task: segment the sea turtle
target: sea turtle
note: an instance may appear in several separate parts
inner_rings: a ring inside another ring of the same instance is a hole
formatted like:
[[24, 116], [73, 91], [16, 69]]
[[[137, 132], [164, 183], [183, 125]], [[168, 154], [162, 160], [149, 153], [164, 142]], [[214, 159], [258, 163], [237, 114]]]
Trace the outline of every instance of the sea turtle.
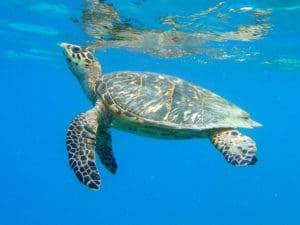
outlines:
[[228, 162], [236, 166], [253, 165], [257, 162], [255, 142], [235, 129], [239, 127], [244, 128], [250, 128], [262, 126], [249, 118], [249, 114], [217, 95], [203, 88], [179, 78], [163, 74], [148, 72], [120, 71], [102, 76], [100, 62], [93, 56], [94, 51], [90, 48], [66, 43], [62, 43], [61, 46], [69, 68], [77, 78], [87, 96], [93, 104], [93, 108], [77, 116], [71, 123], [68, 129], [66, 141], [70, 165], [79, 180], [88, 187], [92, 189], [99, 189], [101, 179], [95, 161], [95, 152], [99, 155], [101, 163], [112, 173], [116, 173], [117, 165], [112, 149], [112, 138], [110, 132], [110, 127], [156, 138], [175, 139], [207, 138], [222, 152]]

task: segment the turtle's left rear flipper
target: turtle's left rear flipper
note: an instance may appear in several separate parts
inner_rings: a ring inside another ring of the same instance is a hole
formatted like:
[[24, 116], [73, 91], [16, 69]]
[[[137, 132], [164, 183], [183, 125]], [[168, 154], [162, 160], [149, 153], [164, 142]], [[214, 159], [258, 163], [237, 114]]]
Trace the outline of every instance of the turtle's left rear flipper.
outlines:
[[211, 142], [222, 152], [226, 160], [233, 165], [236, 166], [255, 165], [258, 160], [256, 156], [256, 143], [249, 137], [240, 133], [239, 131], [232, 129], [228, 129], [226, 130], [222, 130], [214, 132], [210, 137]]

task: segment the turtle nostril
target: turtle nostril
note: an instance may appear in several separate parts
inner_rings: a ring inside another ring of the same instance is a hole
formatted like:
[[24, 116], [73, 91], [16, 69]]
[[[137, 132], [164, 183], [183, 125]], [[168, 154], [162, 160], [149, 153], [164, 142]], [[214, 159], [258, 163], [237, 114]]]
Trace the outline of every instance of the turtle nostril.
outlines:
[[75, 53], [80, 53], [81, 51], [79, 47], [75, 46], [72, 47], [72, 52]]

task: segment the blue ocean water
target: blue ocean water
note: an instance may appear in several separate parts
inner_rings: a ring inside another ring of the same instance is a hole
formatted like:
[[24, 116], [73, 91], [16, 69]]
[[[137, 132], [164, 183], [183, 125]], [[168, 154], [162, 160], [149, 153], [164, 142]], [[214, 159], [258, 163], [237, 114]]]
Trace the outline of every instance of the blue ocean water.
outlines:
[[[1, 99], [1, 150], [0, 223], [4, 225], [60, 225], [64, 224], [139, 225], [292, 225], [300, 224], [299, 210], [300, 204], [300, 149], [299, 145], [300, 51], [300, 1], [295, 0], [266, 2], [254, 1], [226, 1], [228, 10], [246, 7], [268, 10], [270, 28], [262, 38], [245, 42], [230, 40], [215, 44], [226, 49], [240, 49], [238, 56], [219, 59], [195, 56], [168, 58], [122, 48], [101, 48], [96, 53], [105, 73], [117, 70], [138, 70], [168, 73], [196, 83], [215, 92], [248, 111], [254, 119], [262, 123], [263, 127], [242, 132], [252, 137], [257, 142], [259, 162], [254, 167], [236, 168], [228, 164], [208, 140], [169, 141], [152, 139], [118, 131], [112, 130], [114, 151], [119, 165], [118, 174], [112, 175], [98, 162], [102, 177], [101, 190], [96, 192], [88, 189], [78, 182], [68, 164], [65, 142], [65, 134], [70, 121], [78, 114], [91, 108], [77, 81], [68, 69], [58, 44], [62, 42], [88, 44], [94, 39], [83, 30], [84, 24], [80, 22], [85, 2], [77, 0], [71, 1], [50, 0], [46, 1], [29, 0], [25, 1], [10, 0], [0, 3], [1, 65], [0, 85]], [[187, 14], [197, 2], [163, 1], [164, 9], [154, 5], [147, 18], [157, 10], [166, 12], [173, 9], [182, 9]], [[206, 1], [198, 1], [206, 9], [218, 3], [214, 1], [210, 4]], [[127, 8], [122, 5], [119, 10], [126, 13]]]

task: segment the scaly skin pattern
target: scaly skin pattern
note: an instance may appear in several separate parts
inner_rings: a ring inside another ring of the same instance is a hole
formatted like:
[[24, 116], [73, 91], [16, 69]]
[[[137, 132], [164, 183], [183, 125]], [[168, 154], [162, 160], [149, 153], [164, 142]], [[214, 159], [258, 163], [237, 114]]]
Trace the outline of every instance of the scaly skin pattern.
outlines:
[[100, 175], [96, 166], [95, 159], [96, 138], [97, 124], [97, 118], [93, 112], [88, 112], [79, 115], [74, 119], [68, 129], [67, 134], [66, 142], [68, 151], [69, 163], [71, 167], [74, 171], [79, 181], [86, 185], [88, 187], [92, 189], [98, 189], [100, 186]]
[[227, 161], [232, 164], [236, 166], [254, 165], [257, 161], [256, 152], [256, 143], [250, 138], [242, 134], [238, 131], [233, 129], [229, 129], [227, 130], [219, 131], [212, 134], [210, 137], [211, 142], [215, 145], [215, 147], [221, 151]]
[[117, 165], [112, 149], [112, 138], [110, 132], [110, 127], [146, 136], [157, 138], [177, 139], [200, 138], [206, 137], [221, 151], [227, 161], [236, 166], [253, 165], [257, 162], [256, 151], [256, 143], [250, 138], [240, 133], [234, 128], [250, 128], [262, 126], [260, 124], [252, 120], [247, 112], [208, 90], [179, 78], [163, 74], [147, 72], [119, 71], [102, 76], [100, 64], [94, 56], [91, 50], [80, 46], [63, 43], [62, 48], [70, 69], [79, 81], [84, 91], [93, 104], [94, 108], [76, 117], [71, 124], [67, 133], [67, 145], [70, 164], [79, 180], [91, 189], [100, 189], [100, 176], [95, 163], [95, 152], [99, 156], [102, 163], [112, 174], [116, 173]]

